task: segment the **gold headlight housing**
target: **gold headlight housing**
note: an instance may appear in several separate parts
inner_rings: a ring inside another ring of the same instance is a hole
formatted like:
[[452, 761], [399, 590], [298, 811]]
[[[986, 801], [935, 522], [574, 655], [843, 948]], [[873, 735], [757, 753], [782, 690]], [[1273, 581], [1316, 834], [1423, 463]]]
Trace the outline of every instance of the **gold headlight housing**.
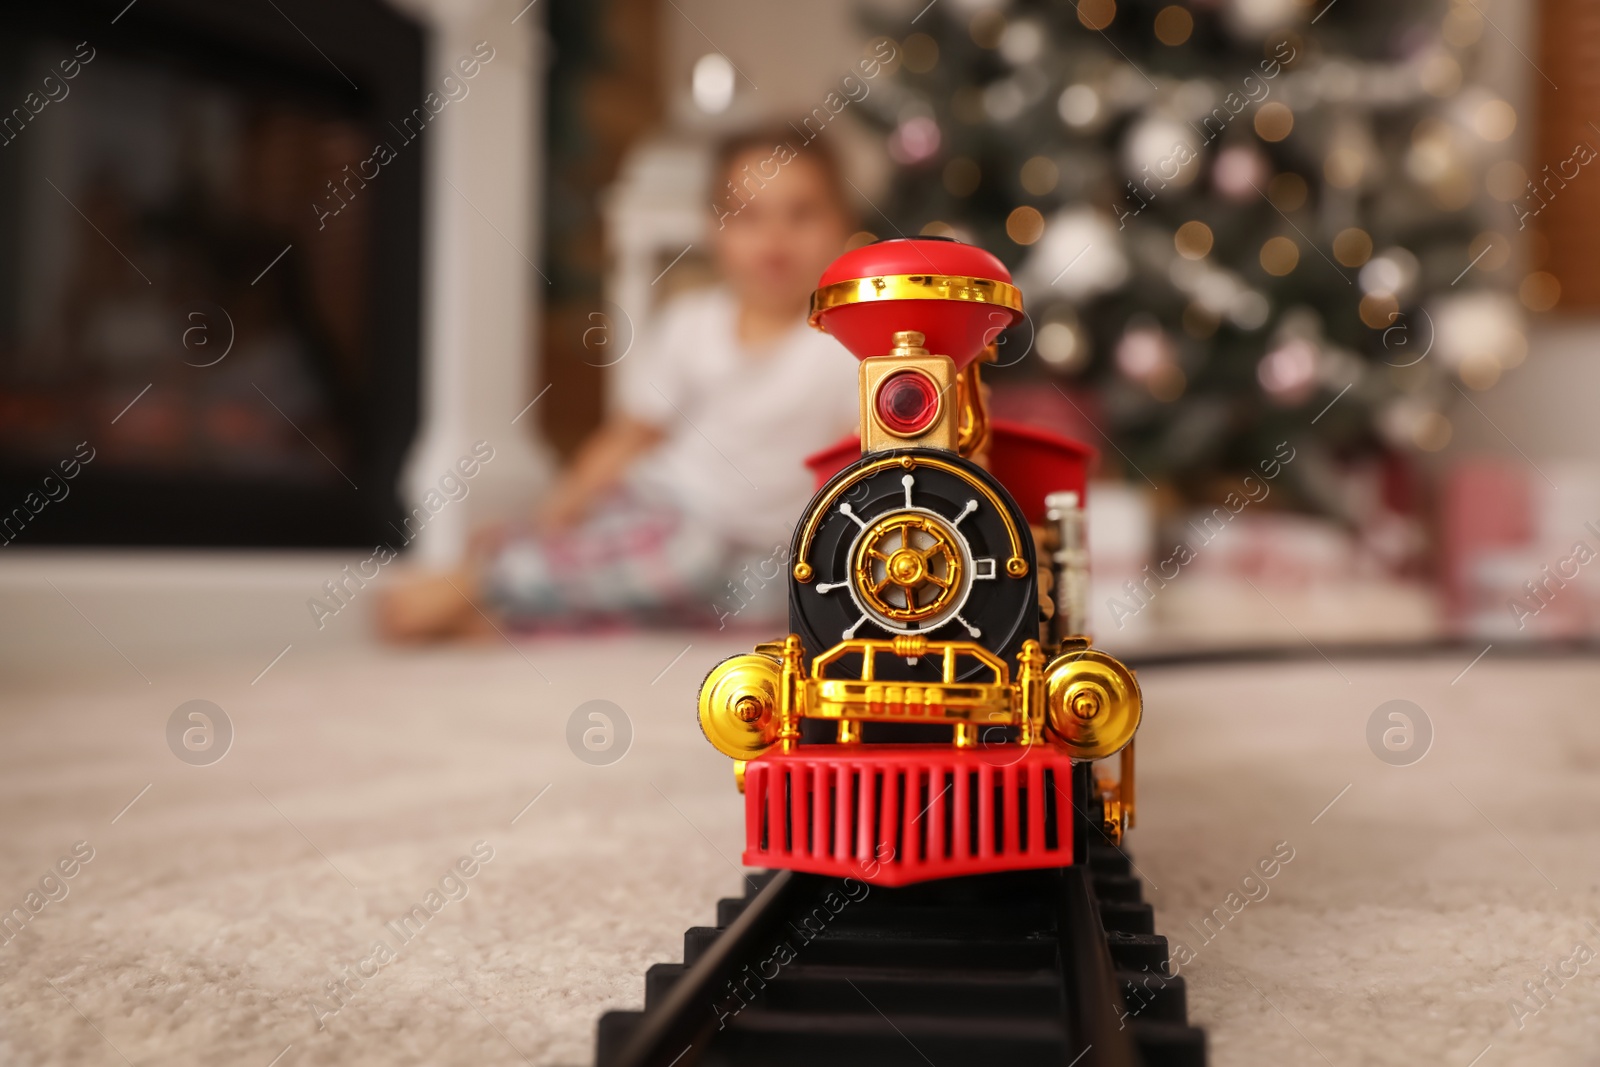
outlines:
[[781, 673], [780, 662], [759, 652], [733, 656], [714, 667], [701, 687], [699, 702], [699, 722], [706, 737], [716, 749], [735, 760], [748, 761], [761, 755], [778, 740]]
[[1117, 753], [1133, 739], [1141, 718], [1142, 702], [1139, 686], [1131, 671], [1115, 658], [1092, 648], [1061, 654], [1045, 667], [1044, 678], [1049, 734], [1069, 747], [1074, 760], [1098, 760]]

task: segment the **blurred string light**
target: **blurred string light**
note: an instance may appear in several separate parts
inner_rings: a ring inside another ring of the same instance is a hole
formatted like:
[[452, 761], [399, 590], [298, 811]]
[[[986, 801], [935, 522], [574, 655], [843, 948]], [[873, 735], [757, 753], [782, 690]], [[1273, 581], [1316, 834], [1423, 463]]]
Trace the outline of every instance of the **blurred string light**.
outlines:
[[1239, 293], [1228, 308], [1227, 317], [1233, 324], [1244, 330], [1251, 331], [1261, 328], [1268, 320], [1271, 310], [1271, 303], [1265, 295], [1253, 289], [1246, 289]]
[[1000, 35], [997, 47], [1003, 59], [1014, 66], [1023, 66], [1033, 62], [1041, 55], [1045, 42], [1045, 31], [1037, 21], [1030, 19], [1019, 19], [1006, 25]]
[[1197, 260], [1207, 255], [1213, 247], [1213, 235], [1209, 226], [1197, 220], [1192, 220], [1182, 224], [1174, 234], [1174, 245], [1177, 252], [1186, 259]]
[[691, 97], [697, 108], [707, 114], [722, 114], [732, 105], [735, 89], [735, 71], [730, 61], [722, 54], [713, 52], [701, 56], [694, 64], [691, 81]]
[[1312, 75], [1317, 93], [1325, 102], [1346, 103], [1354, 99], [1361, 90], [1362, 73], [1350, 63], [1333, 58], [1324, 61]]
[[1365, 294], [1358, 304], [1358, 313], [1364, 325], [1373, 330], [1386, 330], [1397, 323], [1400, 312], [1399, 303], [1394, 294], [1386, 291]]
[[1425, 118], [1414, 127], [1410, 146], [1405, 157], [1404, 167], [1408, 175], [1431, 193], [1437, 206], [1447, 210], [1459, 210], [1469, 203], [1473, 194], [1473, 185], [1466, 161], [1466, 152], [1457, 133], [1448, 123], [1436, 118]]
[[1562, 286], [1554, 274], [1543, 271], [1537, 271], [1527, 275], [1519, 287], [1519, 296], [1523, 305], [1532, 311], [1543, 312], [1551, 310], [1559, 300]]
[[1358, 227], [1350, 227], [1339, 232], [1333, 240], [1332, 247], [1334, 258], [1343, 266], [1353, 268], [1360, 267], [1370, 259], [1373, 249], [1373, 242], [1370, 235], [1364, 230]]
[[929, 115], [913, 115], [901, 121], [889, 139], [888, 151], [894, 161], [903, 165], [910, 165], [920, 163], [934, 156], [938, 151], [941, 141], [941, 131], [936, 121]]
[[1077, 17], [1081, 24], [1090, 30], [1101, 31], [1107, 29], [1115, 19], [1117, 12], [1116, 0], [1077, 0]]
[[1123, 169], [1136, 186], [1153, 177], [1161, 183], [1159, 187], [1184, 188], [1193, 183], [1202, 171], [1202, 153], [1193, 146], [1197, 136], [1193, 129], [1181, 120], [1162, 114], [1141, 117], [1129, 130], [1124, 141], [1122, 153]]
[[1285, 276], [1292, 272], [1298, 264], [1300, 256], [1299, 248], [1293, 239], [1281, 235], [1269, 238], [1262, 246], [1259, 255], [1259, 261], [1263, 269], [1275, 276]]
[[1035, 350], [1043, 362], [1052, 369], [1061, 373], [1075, 373], [1087, 365], [1090, 352], [1090, 344], [1082, 325], [1068, 309], [1040, 326], [1035, 341]]
[[1186, 42], [1192, 34], [1194, 23], [1193, 18], [1187, 9], [1176, 4], [1172, 4], [1159, 11], [1154, 21], [1154, 32], [1158, 40], [1165, 45], [1175, 47]]
[[1420, 184], [1428, 185], [1443, 179], [1457, 163], [1459, 152], [1449, 127], [1437, 118], [1429, 117], [1418, 122], [1413, 129], [1409, 148], [1405, 156], [1404, 166], [1408, 175]]
[[1270, 142], [1278, 142], [1284, 140], [1292, 132], [1294, 125], [1294, 114], [1288, 106], [1279, 101], [1269, 101], [1258, 107], [1253, 121], [1256, 133], [1264, 140]]
[[1021, 169], [1020, 180], [1023, 187], [1029, 194], [1036, 196], [1046, 196], [1055, 190], [1059, 180], [1059, 169], [1054, 161], [1044, 156], [1034, 156], [1027, 161]]
[[1258, 382], [1270, 400], [1282, 406], [1298, 406], [1310, 398], [1317, 384], [1318, 350], [1308, 339], [1291, 337], [1276, 346], [1261, 359], [1257, 366]]
[[1141, 321], [1128, 327], [1116, 345], [1114, 358], [1119, 371], [1133, 381], [1143, 385], [1156, 400], [1170, 402], [1181, 396], [1187, 385], [1186, 376], [1176, 362], [1174, 341], [1159, 326]]
[[1416, 65], [1417, 78], [1422, 89], [1430, 95], [1441, 99], [1450, 97], [1460, 90], [1463, 79], [1463, 71], [1458, 61], [1445, 50], [1434, 49], [1420, 59]]
[[1498, 271], [1509, 262], [1512, 242], [1507, 236], [1496, 231], [1489, 230], [1482, 232], [1475, 237], [1468, 249], [1469, 262], [1473, 262], [1476, 269], [1486, 272]]
[[1161, 93], [1159, 86], [1152, 85], [1139, 68], [1129, 63], [1118, 63], [1111, 67], [1105, 79], [1104, 95], [1110, 103], [1125, 110], [1141, 109], [1152, 104]]
[[1309, 5], [1297, 0], [1234, 0], [1225, 7], [1224, 13], [1233, 29], [1243, 37], [1265, 37], [1290, 25], [1302, 18]]
[[1447, 446], [1454, 432], [1449, 419], [1420, 398], [1413, 396], [1401, 396], [1388, 404], [1379, 414], [1377, 424], [1380, 434], [1396, 447], [1415, 447], [1424, 451], [1435, 452]]
[[1471, 388], [1480, 391], [1492, 387], [1504, 371], [1521, 364], [1527, 356], [1527, 342], [1517, 301], [1508, 294], [1490, 290], [1452, 292], [1434, 303], [1430, 317], [1434, 332], [1433, 354]]
[[1006, 26], [1006, 21], [1003, 15], [994, 10], [982, 10], [973, 16], [969, 23], [969, 34], [976, 45], [987, 50], [992, 50], [998, 47]]
[[996, 123], [1002, 125], [1010, 124], [1019, 117], [1028, 104], [1028, 94], [1021, 83], [1015, 78], [1005, 78], [993, 82], [984, 88], [982, 95], [983, 109], [986, 115]]
[[1006, 219], [1006, 231], [1011, 240], [1020, 245], [1031, 245], [1038, 241], [1044, 232], [1045, 226], [1042, 214], [1035, 207], [1023, 205], [1013, 210]]
[[1440, 451], [1448, 445], [1453, 435], [1453, 425], [1443, 413], [1436, 411], [1428, 411], [1421, 418], [1414, 434], [1413, 440], [1417, 447], [1425, 451], [1434, 452]]
[[1081, 83], [1070, 85], [1062, 92], [1058, 102], [1058, 113], [1065, 124], [1075, 129], [1085, 129], [1094, 124], [1101, 114], [1102, 108], [1100, 95], [1092, 86]]
[[1221, 103], [1217, 88], [1210, 80], [1203, 78], [1186, 78], [1170, 94], [1171, 109], [1187, 121], [1194, 121], [1207, 116]]
[[1171, 360], [1170, 343], [1164, 332], [1157, 326], [1149, 324], [1130, 325], [1116, 345], [1114, 356], [1119, 371], [1132, 380], [1143, 381], [1155, 374], [1161, 366]]
[[1354, 189], [1359, 187], [1370, 170], [1376, 166], [1378, 154], [1365, 127], [1354, 122], [1340, 122], [1335, 126], [1324, 162], [1324, 177], [1330, 186], [1340, 189]]
[[1072, 207], [1055, 212], [1047, 221], [1043, 234], [1033, 246], [1019, 273], [1025, 290], [1047, 291], [1064, 299], [1081, 302], [1121, 287], [1130, 276], [1131, 267], [1117, 227], [1109, 217], [1088, 207]]
[[1259, 191], [1269, 180], [1270, 164], [1262, 153], [1253, 146], [1241, 144], [1225, 148], [1218, 153], [1212, 169], [1212, 180], [1214, 188], [1225, 197], [1236, 202], [1245, 202], [1260, 195]]
[[1358, 276], [1358, 283], [1362, 291], [1369, 294], [1388, 293], [1400, 300], [1407, 300], [1413, 293], [1420, 276], [1420, 265], [1415, 255], [1403, 248], [1397, 246], [1388, 248], [1361, 267]]
[[1457, 48], [1466, 48], [1478, 42], [1482, 35], [1484, 22], [1482, 14], [1475, 5], [1456, 3], [1445, 16], [1442, 25], [1442, 38], [1449, 44]]
[[1185, 327], [1192, 337], [1208, 337], [1224, 319], [1241, 330], [1252, 331], [1263, 327], [1270, 316], [1271, 304], [1265, 295], [1245, 284], [1239, 276], [1207, 259], [1193, 260], [1179, 256], [1171, 262], [1168, 272], [1172, 285], [1192, 300], [1191, 309], [1185, 312]]
[[1517, 123], [1516, 112], [1508, 102], [1498, 99], [1490, 99], [1478, 105], [1473, 113], [1472, 120], [1474, 131], [1486, 141], [1493, 142], [1505, 141], [1514, 131]]

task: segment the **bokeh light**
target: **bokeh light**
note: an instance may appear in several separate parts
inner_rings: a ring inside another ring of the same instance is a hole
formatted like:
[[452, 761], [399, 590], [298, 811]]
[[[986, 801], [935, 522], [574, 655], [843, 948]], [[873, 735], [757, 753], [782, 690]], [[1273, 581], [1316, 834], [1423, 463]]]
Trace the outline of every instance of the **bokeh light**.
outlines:
[[1264, 140], [1270, 142], [1280, 142], [1290, 135], [1294, 125], [1294, 114], [1288, 106], [1278, 101], [1270, 101], [1258, 107], [1254, 120], [1254, 127], [1258, 135]]
[[1024, 205], [1012, 210], [1006, 221], [1006, 231], [1009, 238], [1019, 245], [1030, 245], [1038, 241], [1044, 230], [1044, 222], [1042, 214], [1034, 207]]
[[1556, 276], [1548, 272], [1536, 271], [1526, 276], [1519, 288], [1519, 296], [1524, 306], [1535, 312], [1544, 312], [1553, 309], [1560, 299], [1561, 285]]
[[1098, 31], [1106, 29], [1114, 21], [1117, 11], [1115, 0], [1077, 0], [1077, 16], [1081, 24], [1089, 29]]
[[1274, 276], [1284, 276], [1292, 272], [1298, 264], [1300, 256], [1298, 245], [1291, 239], [1284, 236], [1275, 236], [1267, 240], [1262, 246], [1259, 257], [1262, 268]]
[[1156, 16], [1154, 23], [1154, 31], [1158, 40], [1169, 46], [1177, 46], [1186, 42], [1192, 34], [1194, 23], [1192, 15], [1184, 7], [1174, 4], [1162, 9]]
[[1192, 220], [1181, 225], [1174, 235], [1174, 242], [1177, 252], [1185, 258], [1193, 260], [1201, 259], [1209, 253], [1213, 245], [1213, 235], [1209, 226], [1197, 220]]
[[1021, 170], [1020, 178], [1023, 188], [1033, 196], [1045, 196], [1054, 191], [1059, 180], [1059, 170], [1054, 161], [1044, 156], [1034, 156], [1025, 163]]
[[1360, 267], [1368, 261], [1372, 253], [1373, 243], [1369, 234], [1364, 230], [1357, 227], [1351, 227], [1343, 230], [1335, 236], [1332, 247], [1334, 258], [1342, 265], [1348, 267]]

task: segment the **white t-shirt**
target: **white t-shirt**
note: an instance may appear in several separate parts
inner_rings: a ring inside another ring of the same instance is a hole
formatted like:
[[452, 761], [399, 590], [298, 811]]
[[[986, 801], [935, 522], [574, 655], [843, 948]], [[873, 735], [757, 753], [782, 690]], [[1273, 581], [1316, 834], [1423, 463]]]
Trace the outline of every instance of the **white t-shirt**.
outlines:
[[662, 428], [666, 439], [637, 465], [628, 478], [632, 485], [667, 496], [709, 531], [739, 545], [768, 550], [787, 543], [815, 482], [803, 459], [853, 431], [858, 423], [857, 362], [839, 342], [798, 320], [791, 331], [757, 351], [746, 350], [736, 337], [737, 304], [725, 289], [718, 288], [681, 295], [664, 309], [655, 327], [612, 370], [611, 409]]

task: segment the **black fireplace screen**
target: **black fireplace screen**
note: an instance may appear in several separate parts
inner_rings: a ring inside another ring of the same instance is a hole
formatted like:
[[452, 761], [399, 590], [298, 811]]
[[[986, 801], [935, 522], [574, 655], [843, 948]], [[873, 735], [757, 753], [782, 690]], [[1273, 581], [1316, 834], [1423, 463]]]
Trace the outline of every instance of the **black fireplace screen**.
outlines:
[[[0, 541], [262, 545], [352, 545], [379, 536], [394, 511], [394, 477], [415, 414], [420, 147], [377, 174], [370, 158], [387, 95], [403, 101], [404, 84], [419, 85], [417, 52], [344, 54], [317, 72], [304, 39], [221, 21], [186, 18], [181, 6], [150, 3], [112, 24], [104, 18], [0, 28], [0, 492]], [[321, 30], [330, 48], [359, 49], [361, 41], [334, 32], [342, 19], [410, 28], [372, 3], [355, 3], [341, 16], [304, 4], [294, 22]]]

